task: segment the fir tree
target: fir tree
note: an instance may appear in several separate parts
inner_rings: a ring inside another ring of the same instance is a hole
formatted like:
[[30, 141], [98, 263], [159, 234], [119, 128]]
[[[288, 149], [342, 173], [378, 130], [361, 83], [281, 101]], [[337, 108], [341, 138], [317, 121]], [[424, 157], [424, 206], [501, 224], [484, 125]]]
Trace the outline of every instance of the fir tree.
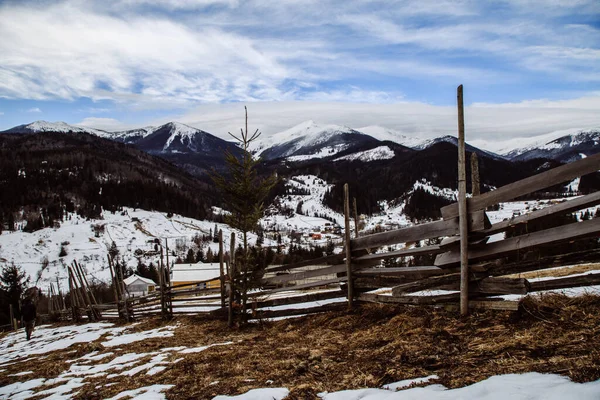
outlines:
[[7, 266], [3, 266], [0, 276], [0, 289], [5, 294], [7, 302], [3, 302], [2, 307], [4, 312], [8, 315], [9, 311], [9, 305], [13, 306], [14, 310], [18, 312], [19, 308], [19, 301], [29, 284], [30, 279], [26, 273], [18, 266], [12, 263]]
[[272, 175], [266, 178], [259, 177], [257, 171], [258, 162], [249, 151], [249, 145], [261, 135], [258, 129], [251, 135], [248, 130], [248, 117], [247, 108], [245, 108], [245, 130], [241, 129], [240, 136], [231, 135], [239, 144], [243, 151], [240, 159], [228, 151], [225, 156], [229, 175], [218, 174], [213, 171], [212, 178], [218, 188], [223, 195], [225, 202], [230, 214], [225, 217], [225, 222], [232, 227], [242, 231], [242, 255], [236, 258], [236, 264], [235, 268], [241, 272], [241, 276], [233, 282], [234, 290], [239, 290], [242, 300], [242, 312], [245, 317], [247, 306], [247, 294], [251, 283], [248, 278], [253, 271], [259, 267], [251, 258], [248, 241], [248, 233], [256, 228], [263, 212], [263, 202], [277, 182], [276, 176]]
[[194, 251], [190, 248], [187, 253], [185, 260], [185, 263], [192, 264], [195, 262], [195, 256]]

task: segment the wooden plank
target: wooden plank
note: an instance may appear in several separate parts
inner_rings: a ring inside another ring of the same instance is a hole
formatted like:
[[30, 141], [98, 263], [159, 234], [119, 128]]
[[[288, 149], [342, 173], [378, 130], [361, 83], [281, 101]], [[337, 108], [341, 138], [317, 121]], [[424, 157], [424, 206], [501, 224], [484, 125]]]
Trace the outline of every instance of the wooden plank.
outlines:
[[387, 288], [398, 285], [406, 283], [414, 280], [416, 278], [408, 278], [401, 276], [370, 276], [364, 277], [359, 275], [355, 280], [355, 287], [358, 289], [356, 290], [362, 292], [369, 291], [381, 288]]
[[530, 284], [526, 279], [520, 278], [509, 278], [490, 277], [477, 281], [473, 281], [469, 283], [470, 292], [491, 295], [491, 294], [495, 295], [516, 294], [524, 295], [529, 292]]
[[255, 296], [259, 296], [274, 293], [285, 291], [290, 291], [299, 290], [317, 287], [321, 286], [325, 286], [333, 284], [347, 281], [347, 277], [339, 277], [341, 278], [336, 278], [314, 282], [298, 285], [281, 288], [272, 289], [254, 294], [251, 295]]
[[[521, 196], [564, 182], [569, 181], [575, 178], [600, 170], [600, 153], [561, 166], [521, 180], [501, 187], [495, 190], [471, 198], [467, 200], [468, 209], [471, 211], [482, 210], [489, 206], [502, 202], [509, 201]], [[444, 220], [448, 220], [458, 216], [458, 203], [454, 203], [440, 209]]]
[[341, 298], [346, 296], [346, 292], [339, 290], [332, 290], [334, 291], [319, 292], [296, 296], [292, 296], [286, 297], [253, 302], [253, 307], [260, 308], [294, 304], [316, 301], [331, 299], [336, 298]]
[[[451, 307], [454, 309], [459, 309], [460, 305], [455, 301], [459, 299], [459, 294], [450, 295], [435, 296], [435, 300], [426, 300], [429, 302], [420, 302], [415, 299], [421, 299], [421, 297], [416, 297], [404, 296], [398, 297], [365, 293], [358, 295], [358, 299], [362, 301], [387, 304], [424, 305], [442, 305], [445, 307]], [[500, 299], [496, 300], [475, 300], [471, 299], [469, 302], [469, 308], [472, 309], [498, 310], [517, 311], [520, 303], [519, 301], [508, 301]]]
[[415, 277], [420, 278], [424, 276], [440, 275], [448, 273], [447, 270], [442, 269], [438, 267], [432, 266], [416, 266], [414, 267], [407, 267], [385, 268], [373, 268], [360, 270], [355, 272], [356, 275], [363, 275], [386, 276], [398, 276]]
[[[440, 220], [403, 228], [386, 232], [378, 233], [358, 238], [352, 240], [352, 247], [353, 251], [368, 249], [391, 245], [400, 243], [404, 243], [433, 238], [455, 235], [459, 233], [459, 223], [458, 218], [448, 220]], [[469, 214], [469, 231], [477, 231], [489, 228], [486, 223], [486, 217], [483, 211], [473, 213]]]
[[478, 232], [478, 235], [490, 235], [505, 231], [510, 227], [556, 215], [562, 215], [585, 208], [591, 207], [600, 204], [600, 191], [583, 196], [554, 205], [506, 220], [492, 225], [491, 228]]
[[596, 285], [600, 285], [600, 274], [596, 273], [596, 274], [591, 273], [586, 275], [571, 277], [566, 277], [533, 282], [530, 283], [531, 287], [529, 291], [533, 292], [547, 290], [563, 289], [577, 287]]
[[278, 284], [293, 281], [316, 277], [325, 275], [329, 275], [339, 273], [346, 272], [347, 268], [346, 264], [340, 264], [327, 267], [311, 270], [303, 271], [291, 274], [284, 275], [280, 275], [273, 277], [263, 279], [262, 282], [264, 284]]
[[264, 273], [278, 272], [283, 271], [287, 271], [307, 266], [319, 265], [323, 265], [338, 264], [343, 262], [345, 258], [345, 254], [336, 254], [309, 260], [305, 260], [295, 263], [272, 267], [267, 268]]
[[540, 270], [548, 268], [569, 265], [574, 265], [595, 262], [600, 262], [600, 249], [593, 249], [553, 256], [549, 256], [534, 260], [524, 260], [506, 264], [486, 263], [481, 265], [487, 272], [490, 276], [499, 276], [518, 273]]
[[458, 273], [451, 274], [440, 276], [432, 277], [425, 279], [413, 282], [411, 282], [399, 285], [392, 288], [392, 296], [401, 296], [405, 294], [417, 292], [419, 291], [437, 288], [443, 285], [454, 284], [460, 282], [460, 272]]
[[329, 304], [321, 306], [297, 309], [271, 310], [258, 311], [253, 313], [248, 319], [256, 319], [275, 318], [289, 316], [294, 316], [326, 312], [339, 311], [343, 311], [347, 308], [347, 304], [344, 302], [341, 303]]
[[382, 295], [367, 293], [363, 293], [357, 297], [361, 301], [381, 303], [422, 305], [427, 304], [431, 305], [436, 304], [440, 304], [450, 302], [455, 302], [459, 300], [459, 293], [455, 293], [433, 296], [394, 296]]
[[412, 256], [426, 254], [438, 254], [443, 252], [440, 246], [434, 245], [429, 246], [417, 247], [408, 249], [404, 249], [388, 252], [383, 253], [369, 254], [362, 256], [354, 258], [352, 259], [357, 263], [361, 263], [365, 262], [391, 258], [395, 257], [399, 257]]
[[[596, 218], [591, 220], [569, 224], [516, 237], [511, 238], [488, 244], [482, 248], [474, 248], [469, 253], [469, 260], [475, 261], [502, 257], [518, 251], [542, 245], [547, 245], [588, 237], [597, 236], [600, 231], [600, 218]], [[436, 257], [435, 265], [440, 267], [454, 265], [460, 261], [460, 254], [454, 251], [441, 254]]]
[[[518, 311], [520, 305], [520, 301], [511, 301], [505, 300], [497, 301], [475, 300], [469, 300], [469, 309], [476, 310], [487, 310], [510, 311]], [[459, 310], [459, 304], [449, 304], [443, 306], [446, 308], [455, 309]]]

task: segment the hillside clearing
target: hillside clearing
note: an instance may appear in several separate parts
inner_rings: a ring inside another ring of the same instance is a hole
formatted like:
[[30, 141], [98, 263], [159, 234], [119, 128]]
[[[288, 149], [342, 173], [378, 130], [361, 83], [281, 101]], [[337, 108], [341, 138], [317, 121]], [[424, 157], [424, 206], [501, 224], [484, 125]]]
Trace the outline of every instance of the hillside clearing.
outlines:
[[473, 314], [467, 321], [457, 318], [455, 312], [429, 308], [365, 305], [353, 313], [331, 313], [272, 322], [257, 323], [243, 329], [230, 330], [222, 321], [188, 317], [165, 323], [156, 318], [121, 326], [105, 323], [88, 324], [77, 326], [45, 326], [37, 329], [31, 342], [26, 343], [22, 332], [5, 334], [0, 338], [0, 395], [10, 398], [43, 398], [52, 394], [58, 398], [108, 398], [129, 390], [145, 388], [138, 393], [164, 391], [167, 398], [178, 399], [190, 398], [207, 399], [226, 394], [234, 395], [258, 388], [289, 388], [291, 399], [316, 398], [318, 393], [369, 387], [375, 388], [398, 381], [436, 375], [430, 382], [450, 388], [463, 387], [496, 375], [532, 372], [562, 374], [577, 382], [588, 382], [600, 379], [600, 351], [595, 344], [600, 332], [600, 297], [590, 295], [574, 298], [558, 295], [548, 295], [538, 299], [524, 299], [523, 310], [517, 313], [489, 312]]

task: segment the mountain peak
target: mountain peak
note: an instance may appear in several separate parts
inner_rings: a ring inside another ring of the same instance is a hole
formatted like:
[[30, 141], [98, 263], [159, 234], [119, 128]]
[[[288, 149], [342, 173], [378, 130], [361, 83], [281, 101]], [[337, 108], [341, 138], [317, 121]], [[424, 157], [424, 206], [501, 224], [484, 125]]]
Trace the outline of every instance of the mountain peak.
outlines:
[[70, 132], [79, 133], [87, 133], [102, 137], [109, 137], [112, 135], [105, 131], [91, 128], [75, 126], [62, 121], [52, 122], [43, 120], [39, 120], [28, 124], [25, 124], [14, 127], [2, 132], [5, 133], [10, 133], [17, 134], [30, 133], [51, 132], [66, 133]]

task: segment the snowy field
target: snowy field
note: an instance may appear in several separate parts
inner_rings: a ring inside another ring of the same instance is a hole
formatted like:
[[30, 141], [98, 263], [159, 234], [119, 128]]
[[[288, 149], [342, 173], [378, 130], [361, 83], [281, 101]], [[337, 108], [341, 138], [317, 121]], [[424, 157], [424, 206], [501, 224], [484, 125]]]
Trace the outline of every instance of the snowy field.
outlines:
[[[141, 256], [142, 261], [147, 264], [151, 262], [157, 263], [159, 258], [154, 251], [154, 240], [159, 239], [164, 245], [164, 239], [168, 239], [170, 249], [174, 249], [179, 241], [188, 246], [192, 243], [192, 238], [197, 235], [209, 235], [215, 227], [215, 223], [211, 221], [202, 221], [176, 215], [168, 219], [165, 213], [145, 211], [140, 209], [124, 208], [124, 213], [103, 212], [103, 220], [86, 220], [74, 214], [57, 229], [47, 228], [32, 233], [20, 232], [3, 232], [0, 236], [0, 263], [14, 263], [22, 267], [32, 277], [32, 283], [44, 288], [51, 282], [56, 283], [57, 277], [62, 288], [68, 288], [68, 274], [65, 266], [76, 260], [83, 265], [88, 274], [88, 279], [110, 281], [110, 275], [107, 259], [108, 250], [114, 240], [121, 256], [128, 265], [135, 269], [139, 260], [133, 253], [137, 250], [155, 255]], [[224, 224], [216, 224], [218, 229], [222, 229], [226, 248], [228, 248], [231, 228]], [[95, 225], [103, 225], [105, 231], [96, 237], [94, 230]], [[213, 254], [218, 254], [218, 243], [210, 243], [206, 245], [211, 247]], [[65, 248], [67, 255], [59, 258], [61, 246]], [[46, 257], [49, 265], [42, 271], [43, 261]], [[257, 239], [252, 233], [250, 237], [251, 243]], [[266, 245], [271, 243], [265, 238]]]

